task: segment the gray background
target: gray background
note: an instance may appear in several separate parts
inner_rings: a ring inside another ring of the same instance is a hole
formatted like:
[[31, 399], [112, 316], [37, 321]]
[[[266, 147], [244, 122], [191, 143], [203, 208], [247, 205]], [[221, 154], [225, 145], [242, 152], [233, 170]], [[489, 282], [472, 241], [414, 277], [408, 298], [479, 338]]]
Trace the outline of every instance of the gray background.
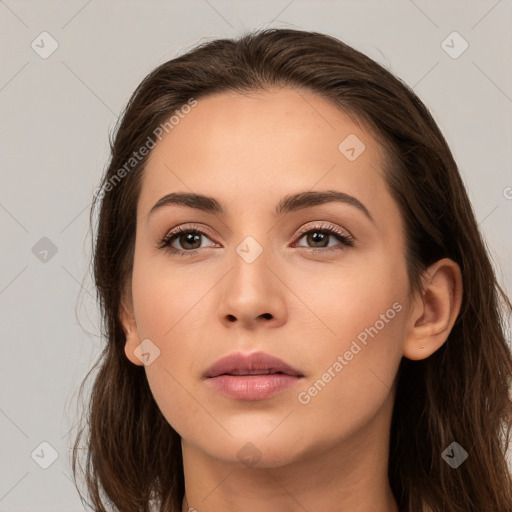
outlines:
[[[102, 0], [54, 1], [0, 0], [0, 113], [1, 169], [0, 192], [0, 334], [1, 338], [0, 425], [1, 439], [0, 512], [33, 511], [71, 512], [84, 510], [70, 478], [69, 449], [77, 416], [77, 388], [101, 348], [98, 317], [88, 266], [90, 251], [88, 216], [92, 195], [108, 159], [108, 135], [132, 91], [150, 70], [205, 40], [220, 37], [234, 37], [250, 29], [277, 26], [319, 31], [334, 35], [383, 64], [413, 87], [432, 111], [454, 152], [502, 285], [511, 293], [512, 257], [510, 230], [512, 206], [511, 142], [512, 80], [511, 63], [512, 5], [510, 0], [448, 1], [325, 1], [288, 0], [255, 2], [216, 0], [168, 1], [110, 1]], [[463, 48], [464, 40], [449, 35], [456, 30], [469, 45], [466, 51], [454, 58]], [[52, 41], [41, 32], [47, 31], [59, 46], [49, 57]], [[41, 442], [49, 443], [59, 455], [47, 469], [40, 467], [53, 461], [51, 448]]]

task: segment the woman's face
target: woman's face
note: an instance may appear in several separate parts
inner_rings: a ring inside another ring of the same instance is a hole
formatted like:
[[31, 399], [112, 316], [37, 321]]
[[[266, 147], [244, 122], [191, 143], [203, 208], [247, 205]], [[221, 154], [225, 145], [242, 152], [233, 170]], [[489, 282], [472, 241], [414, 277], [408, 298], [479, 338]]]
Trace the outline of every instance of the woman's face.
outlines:
[[[127, 331], [126, 356], [136, 365], [145, 359], [148, 382], [163, 415], [182, 438], [183, 444], [217, 460], [270, 467], [283, 465], [358, 439], [363, 443], [389, 429], [398, 366], [403, 355], [410, 304], [401, 214], [385, 185], [380, 147], [368, 132], [327, 101], [312, 94], [288, 88], [248, 94], [224, 93], [201, 99], [154, 147], [144, 172], [138, 208], [130, 309], [135, 319], [130, 331], [130, 318], [121, 313]], [[296, 370], [295, 376], [248, 376], [254, 366], [227, 377], [205, 378], [205, 372], [218, 360], [236, 352], [248, 355], [259, 352], [275, 356]], [[171, 193], [209, 196], [211, 200], [164, 205], [149, 212], [160, 199]], [[183, 231], [159, 249], [162, 240], [179, 226]], [[328, 200], [319, 193], [328, 191], [340, 194]], [[205, 207], [219, 204], [217, 211]]]

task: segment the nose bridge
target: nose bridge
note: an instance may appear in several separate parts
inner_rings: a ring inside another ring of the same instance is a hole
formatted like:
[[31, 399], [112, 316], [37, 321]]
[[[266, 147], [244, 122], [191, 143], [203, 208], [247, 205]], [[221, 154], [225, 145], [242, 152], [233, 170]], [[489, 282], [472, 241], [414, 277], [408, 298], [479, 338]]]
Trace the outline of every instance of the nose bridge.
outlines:
[[254, 236], [250, 235], [244, 238], [234, 249], [231, 260], [232, 269], [229, 284], [232, 294], [237, 294], [242, 301], [244, 296], [248, 299], [254, 300], [259, 296], [268, 294], [268, 288], [273, 286], [269, 282], [270, 273], [268, 268], [270, 256], [270, 250], [260, 234], [258, 241]]
[[238, 320], [247, 325], [265, 319], [278, 323], [283, 320], [284, 312], [283, 298], [278, 288], [278, 281], [271, 270], [273, 254], [268, 238], [263, 230], [253, 230], [254, 235], [246, 235], [234, 248], [230, 261], [230, 271], [224, 281], [221, 300], [219, 304], [219, 316], [222, 321], [231, 323]]
[[232, 272], [245, 279], [264, 275], [268, 270], [265, 265], [271, 265], [272, 253], [271, 237], [274, 231], [270, 231], [268, 226], [264, 219], [264, 214], [251, 207], [251, 215], [249, 216], [240, 212], [232, 233], [232, 247], [233, 251], [232, 255], [231, 264], [234, 267]]

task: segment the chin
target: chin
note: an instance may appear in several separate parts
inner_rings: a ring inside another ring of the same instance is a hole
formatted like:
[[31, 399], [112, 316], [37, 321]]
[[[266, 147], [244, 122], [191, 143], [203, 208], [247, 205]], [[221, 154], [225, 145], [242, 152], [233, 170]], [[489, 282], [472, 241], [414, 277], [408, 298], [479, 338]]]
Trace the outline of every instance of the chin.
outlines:
[[256, 429], [247, 428], [239, 431], [245, 433], [231, 438], [225, 436], [221, 439], [210, 439], [209, 446], [199, 445], [204, 451], [214, 458], [238, 467], [257, 468], [275, 468], [287, 465], [301, 458], [307, 450], [304, 443], [299, 443], [297, 437], [284, 430], [277, 434], [276, 430], [267, 436], [271, 429], [266, 432]]

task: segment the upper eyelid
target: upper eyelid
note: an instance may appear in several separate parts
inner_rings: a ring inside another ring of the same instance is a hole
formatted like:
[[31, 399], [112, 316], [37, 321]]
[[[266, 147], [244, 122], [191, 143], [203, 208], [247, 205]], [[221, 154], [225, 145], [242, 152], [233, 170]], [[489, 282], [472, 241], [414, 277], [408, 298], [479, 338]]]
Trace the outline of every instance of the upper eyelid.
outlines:
[[317, 224], [306, 226], [298, 230], [298, 234], [301, 235], [314, 229], [321, 229], [339, 231], [337, 230], [344, 232], [349, 238], [355, 239], [351, 232], [345, 228], [334, 225], [330, 223], [326, 223], [326, 221], [310, 221]]
[[166, 232], [163, 238], [166, 238], [177, 235], [184, 231], [198, 231], [209, 236], [213, 236], [208, 228], [201, 226], [197, 225], [193, 224], [182, 224], [171, 229]]

